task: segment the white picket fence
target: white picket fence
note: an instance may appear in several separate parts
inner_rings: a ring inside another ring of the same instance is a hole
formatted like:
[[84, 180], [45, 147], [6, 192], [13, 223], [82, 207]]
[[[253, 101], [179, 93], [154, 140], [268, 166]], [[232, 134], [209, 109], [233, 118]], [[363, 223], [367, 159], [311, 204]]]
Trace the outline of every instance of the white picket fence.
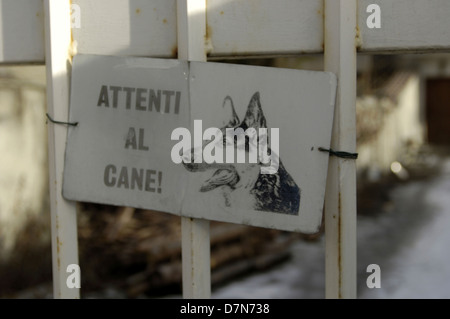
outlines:
[[[446, 0], [323, 0], [251, 0], [245, 1], [223, 0], [49, 0], [0, 0], [0, 63], [6, 64], [45, 63], [47, 68], [47, 83], [48, 113], [55, 119], [65, 121], [68, 117], [70, 66], [72, 56], [78, 53], [105, 55], [142, 56], [204, 61], [222, 58], [245, 58], [324, 53], [326, 70], [338, 75], [339, 82], [332, 141], [332, 149], [354, 152], [356, 148], [355, 128], [356, 62], [357, 52], [383, 52], [440, 51], [450, 49], [450, 2]], [[329, 167], [325, 204], [326, 250], [326, 298], [356, 298], [356, 184], [355, 161], [331, 157]], [[49, 124], [49, 146], [54, 294], [54, 298], [79, 298], [80, 290], [66, 286], [68, 266], [78, 262], [76, 204], [65, 200], [61, 194], [67, 127]], [[209, 228], [209, 221], [182, 218], [183, 294], [185, 298], [207, 298], [211, 295]]]

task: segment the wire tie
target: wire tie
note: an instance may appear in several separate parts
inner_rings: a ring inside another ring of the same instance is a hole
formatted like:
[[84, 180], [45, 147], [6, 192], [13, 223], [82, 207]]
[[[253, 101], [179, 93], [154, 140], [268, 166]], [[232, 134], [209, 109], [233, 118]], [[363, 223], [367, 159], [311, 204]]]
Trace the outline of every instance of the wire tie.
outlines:
[[65, 122], [54, 120], [47, 112], [46, 115], [49, 121], [55, 124], [67, 125], [72, 126], [76, 126], [80, 123], [76, 122]]
[[320, 147], [319, 146], [319, 151], [323, 152], [327, 152], [331, 155], [329, 156], [334, 156], [347, 159], [355, 159], [355, 161], [358, 157], [358, 153], [352, 153], [341, 151], [335, 151], [331, 149], [327, 149]]

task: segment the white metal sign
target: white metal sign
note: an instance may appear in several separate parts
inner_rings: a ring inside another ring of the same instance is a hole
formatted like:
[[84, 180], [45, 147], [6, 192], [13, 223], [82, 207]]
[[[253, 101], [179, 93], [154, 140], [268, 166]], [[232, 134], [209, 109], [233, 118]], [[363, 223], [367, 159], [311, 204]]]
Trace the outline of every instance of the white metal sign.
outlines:
[[63, 193], [66, 198], [77, 200], [153, 209], [180, 214], [186, 175], [185, 169], [171, 161], [171, 134], [177, 127], [189, 127], [188, 77], [187, 64], [172, 60], [87, 56], [75, 56], [73, 65], [70, 120], [80, 123], [75, 127], [69, 129], [64, 176]]
[[64, 176], [63, 194], [67, 199], [130, 206], [164, 211], [178, 215], [309, 233], [317, 231], [321, 223], [328, 161], [328, 154], [318, 151], [319, 147], [329, 148], [336, 90], [336, 78], [331, 73], [195, 62], [138, 58], [106, 57], [80, 55], [75, 57], [73, 66], [70, 117], [69, 121], [79, 124], [69, 128]]

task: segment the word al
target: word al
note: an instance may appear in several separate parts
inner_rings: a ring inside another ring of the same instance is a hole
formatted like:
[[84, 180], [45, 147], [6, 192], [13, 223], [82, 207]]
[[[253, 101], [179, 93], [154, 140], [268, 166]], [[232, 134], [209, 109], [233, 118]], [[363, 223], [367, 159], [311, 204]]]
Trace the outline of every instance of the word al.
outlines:
[[67, 277], [66, 284], [66, 285], [69, 289], [73, 289], [75, 288], [80, 289], [81, 287], [81, 275], [80, 266], [76, 264], [69, 264], [66, 269], [66, 272], [71, 274]]
[[375, 264], [371, 264], [367, 266], [366, 272], [371, 273], [368, 277], [366, 281], [366, 283], [367, 287], [371, 289], [376, 288], [381, 288], [381, 270], [379, 265]]
[[[186, 164], [193, 163], [200, 164], [204, 162], [207, 164], [224, 164], [224, 150], [225, 152], [225, 163], [231, 164], [236, 163], [245, 163], [248, 157], [248, 163], [258, 163], [267, 164], [261, 166], [260, 171], [263, 174], [274, 174], [278, 171], [279, 163], [279, 128], [271, 128], [270, 145], [270, 150], [267, 145], [268, 136], [267, 133], [268, 128], [259, 128], [258, 131], [253, 128], [247, 128], [245, 131], [241, 128], [226, 128], [220, 129], [212, 127], [207, 129], [202, 134], [202, 120], [194, 120], [194, 147], [191, 149], [191, 132], [186, 128], [178, 128], [174, 129], [171, 135], [171, 140], [181, 140], [172, 147], [171, 155], [172, 161], [176, 164], [184, 163]], [[234, 159], [236, 154], [237, 160]]]
[[371, 13], [368, 17], [366, 21], [367, 26], [370, 30], [375, 28], [377, 29], [381, 28], [381, 9], [379, 5], [375, 4], [371, 4], [367, 7], [366, 11], [367, 13]]

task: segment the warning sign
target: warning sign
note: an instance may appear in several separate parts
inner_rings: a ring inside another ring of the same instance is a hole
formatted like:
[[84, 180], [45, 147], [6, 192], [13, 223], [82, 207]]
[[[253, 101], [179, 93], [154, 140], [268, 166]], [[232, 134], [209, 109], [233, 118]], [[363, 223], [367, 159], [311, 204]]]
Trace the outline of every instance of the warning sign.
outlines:
[[63, 194], [67, 199], [158, 210], [179, 215], [302, 232], [314, 232], [320, 227], [325, 188], [328, 159], [328, 154], [319, 152], [320, 147], [329, 148], [336, 87], [335, 75], [328, 73], [214, 63], [184, 62], [173, 60], [78, 55], [74, 58], [69, 121], [80, 124], [69, 128], [64, 176]]

